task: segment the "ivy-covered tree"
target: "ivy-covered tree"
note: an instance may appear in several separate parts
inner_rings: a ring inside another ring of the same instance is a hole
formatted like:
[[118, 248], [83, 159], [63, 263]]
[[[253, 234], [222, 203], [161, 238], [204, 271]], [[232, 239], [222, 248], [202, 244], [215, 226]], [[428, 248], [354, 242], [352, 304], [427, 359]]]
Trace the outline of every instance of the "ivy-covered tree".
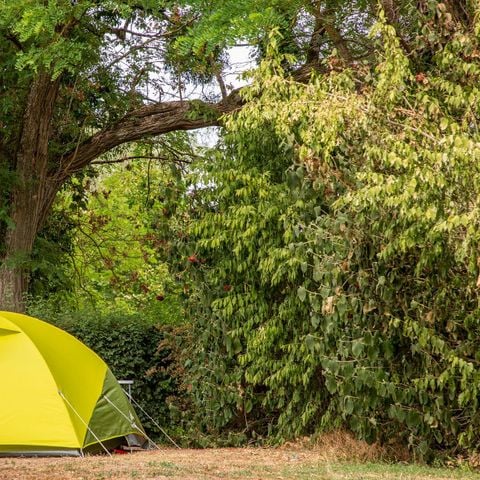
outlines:
[[235, 427], [244, 432], [289, 437], [344, 424], [364, 440], [401, 441], [426, 459], [433, 449], [447, 449], [452, 452], [478, 449], [478, 388], [480, 369], [478, 351], [479, 286], [478, 185], [480, 77], [480, 27], [473, 14], [468, 24], [444, 2], [437, 4], [421, 34], [407, 46], [384, 17], [370, 33], [382, 60], [376, 65], [360, 64], [314, 76], [308, 84], [293, 81], [289, 73], [291, 56], [275, 54], [260, 66], [244, 107], [228, 124], [230, 151], [210, 168], [201, 217], [192, 227], [192, 247], [203, 261], [192, 266], [192, 315], [198, 327], [196, 350], [199, 360], [192, 365], [193, 390], [199, 410], [210, 427]]

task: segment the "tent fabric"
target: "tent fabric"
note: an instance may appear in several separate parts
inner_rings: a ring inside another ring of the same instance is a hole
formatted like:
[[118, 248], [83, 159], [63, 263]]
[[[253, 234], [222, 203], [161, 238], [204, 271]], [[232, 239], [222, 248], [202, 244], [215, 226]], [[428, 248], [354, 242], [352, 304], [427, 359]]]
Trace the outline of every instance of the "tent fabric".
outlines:
[[102, 449], [102, 445], [117, 446], [128, 436], [135, 435], [140, 442], [147, 440], [142, 426], [123, 390], [103, 360], [81, 342], [66, 332], [38, 319], [11, 312], [0, 312], [0, 454], [80, 455], [87, 451]]

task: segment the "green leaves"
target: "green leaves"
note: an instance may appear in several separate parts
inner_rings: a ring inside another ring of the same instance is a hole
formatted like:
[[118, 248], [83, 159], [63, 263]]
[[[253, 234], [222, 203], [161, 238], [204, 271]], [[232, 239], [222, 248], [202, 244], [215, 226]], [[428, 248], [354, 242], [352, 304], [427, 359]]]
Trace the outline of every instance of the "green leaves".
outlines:
[[357, 339], [359, 340], [355, 340], [352, 344], [352, 353], [354, 357], [358, 358], [362, 356], [364, 349], [364, 345], [362, 339]]
[[[59, 105], [50, 148], [58, 153], [74, 148], [87, 132], [98, 131], [141, 104], [150, 87], [160, 93], [158, 63], [165, 64], [177, 76], [203, 83], [219, 73], [225, 61], [223, 51], [238, 40], [253, 43], [261, 62], [250, 87], [241, 91], [246, 105], [225, 121], [225, 133], [216, 151], [201, 152], [205, 159], [188, 166], [186, 184], [176, 172], [150, 165], [147, 181], [135, 166], [99, 179], [76, 217], [84, 236], [75, 239], [75, 267], [83, 273], [82, 287], [101, 303], [107, 298], [128, 310], [141, 308], [148, 302], [162, 305], [157, 312], [180, 316], [177, 302], [163, 310], [165, 291], [186, 301], [186, 316], [192, 323], [186, 379], [201, 433], [240, 432], [240, 438], [272, 435], [276, 440], [306, 434], [341, 423], [366, 440], [399, 439], [426, 456], [430, 448], [472, 446], [478, 441], [478, 344], [479, 206], [479, 92], [478, 41], [474, 36], [426, 34], [420, 39], [441, 47], [412, 46], [407, 56], [402, 43], [418, 37], [402, 3], [398, 8], [408, 32], [402, 39], [383, 17], [367, 40], [364, 33], [372, 21], [363, 2], [340, 2], [334, 19], [356, 58], [369, 60], [343, 63], [327, 37], [320, 42], [321, 74], [312, 73], [309, 82], [295, 82], [290, 74], [311, 51], [309, 41], [291, 36], [302, 21], [310, 32], [314, 19], [310, 5], [294, 1], [239, 2], [230, 0], [217, 5], [194, 1], [167, 6], [157, 18], [154, 2], [141, 2], [142, 8], [123, 2], [36, 5], [31, 2], [9, 3], [0, 14], [0, 28], [25, 45], [19, 50], [13, 41], [3, 40], [1, 54], [9, 68], [0, 83], [0, 124], [6, 138], [15, 139], [30, 76], [43, 69], [60, 80]], [[152, 25], [164, 34], [144, 47], [139, 39], [122, 39], [129, 27], [147, 31]], [[193, 102], [190, 118], [208, 117], [210, 112]], [[2, 190], [2, 226], [9, 220], [4, 207], [9, 191]], [[75, 205], [77, 191], [62, 200]], [[130, 55], [121, 59], [115, 54], [131, 47]], [[148, 51], [162, 52], [161, 58], [145, 56]], [[355, 30], [364, 42], [349, 40]], [[148, 143], [139, 155], [152, 154]]]
[[[234, 380], [242, 379], [242, 389], [271, 422], [270, 427], [280, 438], [310, 432], [342, 419], [360, 437], [368, 440], [397, 438], [425, 457], [430, 449], [474, 445], [476, 436], [461, 419], [476, 423], [478, 369], [475, 343], [480, 332], [477, 325], [478, 249], [479, 142], [477, 112], [480, 98], [472, 78], [462, 81], [462, 75], [477, 75], [475, 68], [466, 67], [450, 43], [437, 53], [430, 67], [419, 73], [404, 53], [392, 28], [383, 24], [376, 29], [384, 42], [384, 56], [376, 71], [365, 77], [350, 71], [328, 74], [305, 85], [284, 77], [286, 58], [263, 62], [246, 97], [248, 103], [238, 115], [228, 121], [230, 154], [235, 158], [235, 170], [223, 164], [212, 168], [212, 194], [204, 204], [215, 203], [215, 211], [205, 212], [195, 230], [199, 244], [212, 263], [202, 273], [198, 291], [206, 303], [202, 327], [208, 326], [208, 361], [222, 363], [222, 378], [215, 402], [227, 399]], [[223, 343], [212, 342], [216, 335], [227, 339], [234, 331], [242, 340], [242, 350], [235, 354], [232, 346], [227, 347], [228, 358], [222, 361]], [[240, 304], [238, 297], [225, 297], [218, 286], [227, 281], [239, 286], [248, 303]]]
[[297, 291], [298, 298], [299, 298], [301, 302], [305, 301], [307, 294], [307, 292], [304, 286], [300, 286]]
[[337, 390], [337, 380], [332, 376], [327, 376], [325, 384], [327, 389], [330, 394], [335, 394]]
[[[160, 315], [170, 323], [183, 323], [180, 293], [181, 287], [175, 282], [172, 271], [177, 265], [171, 263], [170, 251], [175, 242], [181, 243], [184, 234], [185, 198], [185, 186], [181, 180], [176, 166], [160, 164], [153, 158], [163, 154], [168, 158], [168, 147], [182, 149], [188, 157], [188, 141], [181, 136], [164, 138], [163, 146], [137, 145], [135, 150], [129, 150], [133, 157], [152, 157], [147, 166], [135, 161], [97, 167], [96, 175], [75, 177], [69, 186], [58, 196], [54, 211], [41, 235], [43, 242], [36, 245], [32, 294], [46, 294], [41, 287], [42, 281], [50, 290], [52, 304], [57, 297], [64, 298], [76, 307], [93, 305], [100, 311], [108, 311], [113, 307], [132, 313], [142, 311], [147, 315]], [[69, 281], [58, 286], [51, 278], [55, 275], [62, 275]], [[48, 247], [48, 241], [62, 246], [63, 258], [59, 256], [59, 251]], [[180, 260], [183, 268], [189, 263], [186, 256]]]

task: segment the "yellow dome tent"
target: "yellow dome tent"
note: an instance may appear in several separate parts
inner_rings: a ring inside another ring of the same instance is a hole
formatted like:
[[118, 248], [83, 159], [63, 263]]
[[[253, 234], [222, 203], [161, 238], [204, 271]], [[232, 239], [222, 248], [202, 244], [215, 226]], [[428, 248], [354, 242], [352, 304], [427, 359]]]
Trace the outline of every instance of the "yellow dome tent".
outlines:
[[125, 394], [106, 364], [100, 357], [78, 340], [64, 331], [40, 320], [20, 314], [0, 311], [0, 455], [76, 455], [114, 448], [122, 444], [144, 444], [147, 438], [139, 420]]

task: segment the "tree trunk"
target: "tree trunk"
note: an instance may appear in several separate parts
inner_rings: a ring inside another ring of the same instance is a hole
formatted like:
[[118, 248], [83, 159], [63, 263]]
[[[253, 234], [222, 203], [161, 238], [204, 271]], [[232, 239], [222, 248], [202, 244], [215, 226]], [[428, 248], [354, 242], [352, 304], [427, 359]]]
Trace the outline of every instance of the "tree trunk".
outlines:
[[14, 267], [9, 267], [4, 263], [0, 268], [0, 309], [9, 311], [22, 312], [25, 310], [24, 294], [26, 292], [28, 283], [24, 271]]
[[52, 81], [48, 74], [41, 73], [32, 82], [24, 113], [22, 131], [14, 164], [18, 182], [12, 190], [9, 211], [12, 226], [7, 229], [3, 243], [4, 249], [0, 265], [0, 309], [23, 312], [25, 308], [25, 296], [28, 286], [28, 268], [34, 242], [44, 216], [48, 166], [48, 144], [50, 137], [53, 112], [60, 80]]
[[25, 312], [25, 295], [28, 289], [30, 264], [30, 258], [36, 236], [40, 227], [39, 214], [39, 199], [42, 185], [34, 184], [23, 188], [16, 189], [12, 197], [12, 210], [11, 217], [14, 227], [7, 230], [4, 242], [5, 252], [0, 269], [0, 310], [7, 310], [19, 312]]

